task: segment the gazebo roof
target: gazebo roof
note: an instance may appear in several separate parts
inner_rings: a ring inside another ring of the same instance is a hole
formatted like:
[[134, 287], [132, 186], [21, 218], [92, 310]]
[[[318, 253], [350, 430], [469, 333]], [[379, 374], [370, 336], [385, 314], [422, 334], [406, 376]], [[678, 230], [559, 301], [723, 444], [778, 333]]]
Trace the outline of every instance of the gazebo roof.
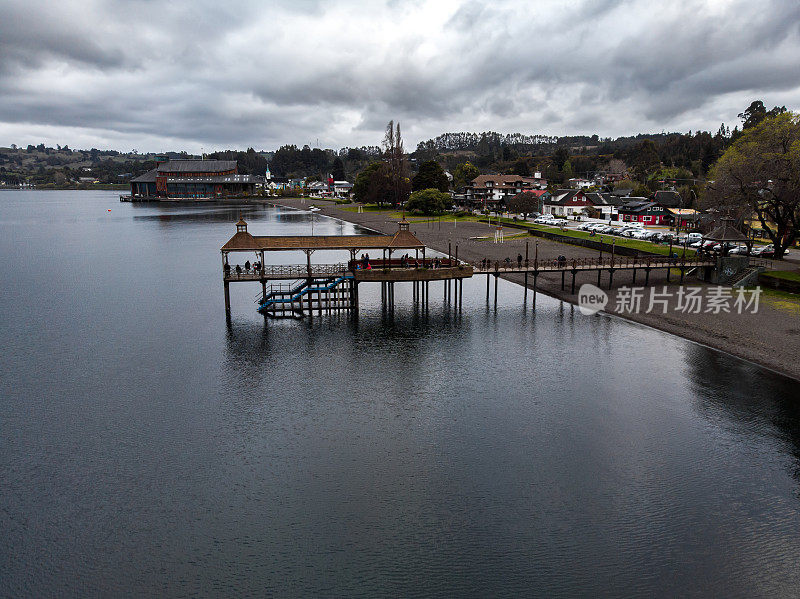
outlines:
[[261, 246], [251, 234], [245, 231], [238, 231], [221, 249], [226, 251], [247, 250], [260, 250]]
[[387, 247], [393, 249], [397, 248], [402, 249], [420, 249], [424, 247], [424, 244], [411, 232], [405, 229], [401, 229], [395, 233]]
[[727, 217], [721, 219], [721, 224], [709, 233], [703, 236], [703, 239], [711, 241], [726, 242], [746, 242], [750, 241], [746, 236], [733, 226], [734, 219]]

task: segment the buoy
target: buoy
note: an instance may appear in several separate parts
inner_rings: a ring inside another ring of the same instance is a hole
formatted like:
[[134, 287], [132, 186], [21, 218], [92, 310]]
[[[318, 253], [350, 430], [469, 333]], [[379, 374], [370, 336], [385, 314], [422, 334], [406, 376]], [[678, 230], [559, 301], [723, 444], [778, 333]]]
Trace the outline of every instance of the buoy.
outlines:
[[106, 210], [109, 212], [112, 210], [110, 209]]

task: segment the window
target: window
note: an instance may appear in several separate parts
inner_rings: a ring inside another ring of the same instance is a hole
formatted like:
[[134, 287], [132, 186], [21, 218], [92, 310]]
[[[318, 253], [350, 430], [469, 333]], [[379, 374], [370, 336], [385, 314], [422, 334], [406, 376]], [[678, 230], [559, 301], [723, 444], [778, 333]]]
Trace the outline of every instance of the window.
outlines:
[[649, 222], [651, 221], [651, 217], [649, 216], [643, 216], [643, 222]]

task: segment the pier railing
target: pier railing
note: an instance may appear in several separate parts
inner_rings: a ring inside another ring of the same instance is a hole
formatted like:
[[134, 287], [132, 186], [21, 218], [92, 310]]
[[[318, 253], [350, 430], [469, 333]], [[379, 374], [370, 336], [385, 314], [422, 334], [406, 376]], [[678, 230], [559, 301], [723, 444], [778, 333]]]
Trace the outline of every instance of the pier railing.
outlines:
[[691, 268], [699, 266], [707, 266], [715, 264], [712, 259], [695, 256], [683, 258], [679, 257], [659, 257], [651, 256], [640, 257], [617, 256], [605, 258], [551, 259], [544, 260], [510, 261], [482, 261], [475, 264], [476, 273], [511, 272], [530, 272], [611, 269], [637, 269], [679, 267]]
[[[224, 279], [228, 281], [258, 281], [264, 279], [297, 279], [309, 277], [308, 265], [271, 265], [264, 268], [245, 268], [241, 265], [234, 265], [224, 271]], [[345, 274], [348, 270], [347, 264], [343, 263], [336, 264], [312, 264], [311, 271], [311, 277], [331, 276]]]

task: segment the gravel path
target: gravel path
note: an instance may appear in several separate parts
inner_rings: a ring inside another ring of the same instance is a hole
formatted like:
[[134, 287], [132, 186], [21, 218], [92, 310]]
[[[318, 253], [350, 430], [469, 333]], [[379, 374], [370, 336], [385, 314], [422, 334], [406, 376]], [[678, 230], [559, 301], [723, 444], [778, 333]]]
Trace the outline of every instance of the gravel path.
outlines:
[[[664, 270], [650, 272], [650, 289], [646, 290], [640, 313], [628, 313], [620, 302], [625, 296], [618, 291], [620, 287], [634, 285], [631, 271], [620, 271], [614, 274], [614, 289], [608, 290], [608, 273], [603, 273], [601, 286], [609, 296], [606, 313], [671, 333], [754, 362], [800, 380], [800, 303], [762, 296], [757, 314], [748, 310], [739, 315], [734, 309], [729, 313], [689, 313], [676, 310], [677, 296], [676, 276], [667, 290], [673, 297], [669, 299], [667, 313], [663, 314], [659, 303], [649, 314], [645, 312], [651, 290], [662, 291], [667, 282]], [[454, 251], [457, 244], [459, 259], [478, 265], [483, 258], [501, 262], [507, 257], [514, 261], [520, 253], [524, 259], [526, 243], [531, 261], [538, 250], [539, 260], [555, 259], [562, 254], [569, 259], [596, 258], [600, 253], [589, 249], [530, 236], [509, 240], [499, 244], [475, 237], [494, 237], [494, 228], [485, 223], [470, 222], [448, 223], [412, 222], [410, 230], [428, 247], [447, 253], [449, 243]], [[391, 235], [397, 230], [396, 219], [389, 219], [385, 213], [373, 212], [358, 213], [346, 211], [329, 202], [286, 198], [274, 201], [276, 205], [305, 209], [312, 203], [322, 209], [319, 213], [351, 222]], [[577, 303], [577, 296], [570, 293], [571, 274], [566, 276], [565, 290], [561, 291], [561, 274], [539, 275], [537, 290], [571, 303]], [[583, 283], [597, 284], [597, 273], [578, 273], [576, 280], [576, 292]], [[703, 288], [701, 293], [708, 294], [710, 286], [687, 276], [684, 284]], [[523, 275], [501, 275], [504, 279], [523, 284]], [[637, 273], [637, 285], [643, 286], [644, 272]], [[518, 233], [515, 229], [505, 228], [506, 236]], [[533, 277], [529, 277], [529, 288], [533, 283]]]

